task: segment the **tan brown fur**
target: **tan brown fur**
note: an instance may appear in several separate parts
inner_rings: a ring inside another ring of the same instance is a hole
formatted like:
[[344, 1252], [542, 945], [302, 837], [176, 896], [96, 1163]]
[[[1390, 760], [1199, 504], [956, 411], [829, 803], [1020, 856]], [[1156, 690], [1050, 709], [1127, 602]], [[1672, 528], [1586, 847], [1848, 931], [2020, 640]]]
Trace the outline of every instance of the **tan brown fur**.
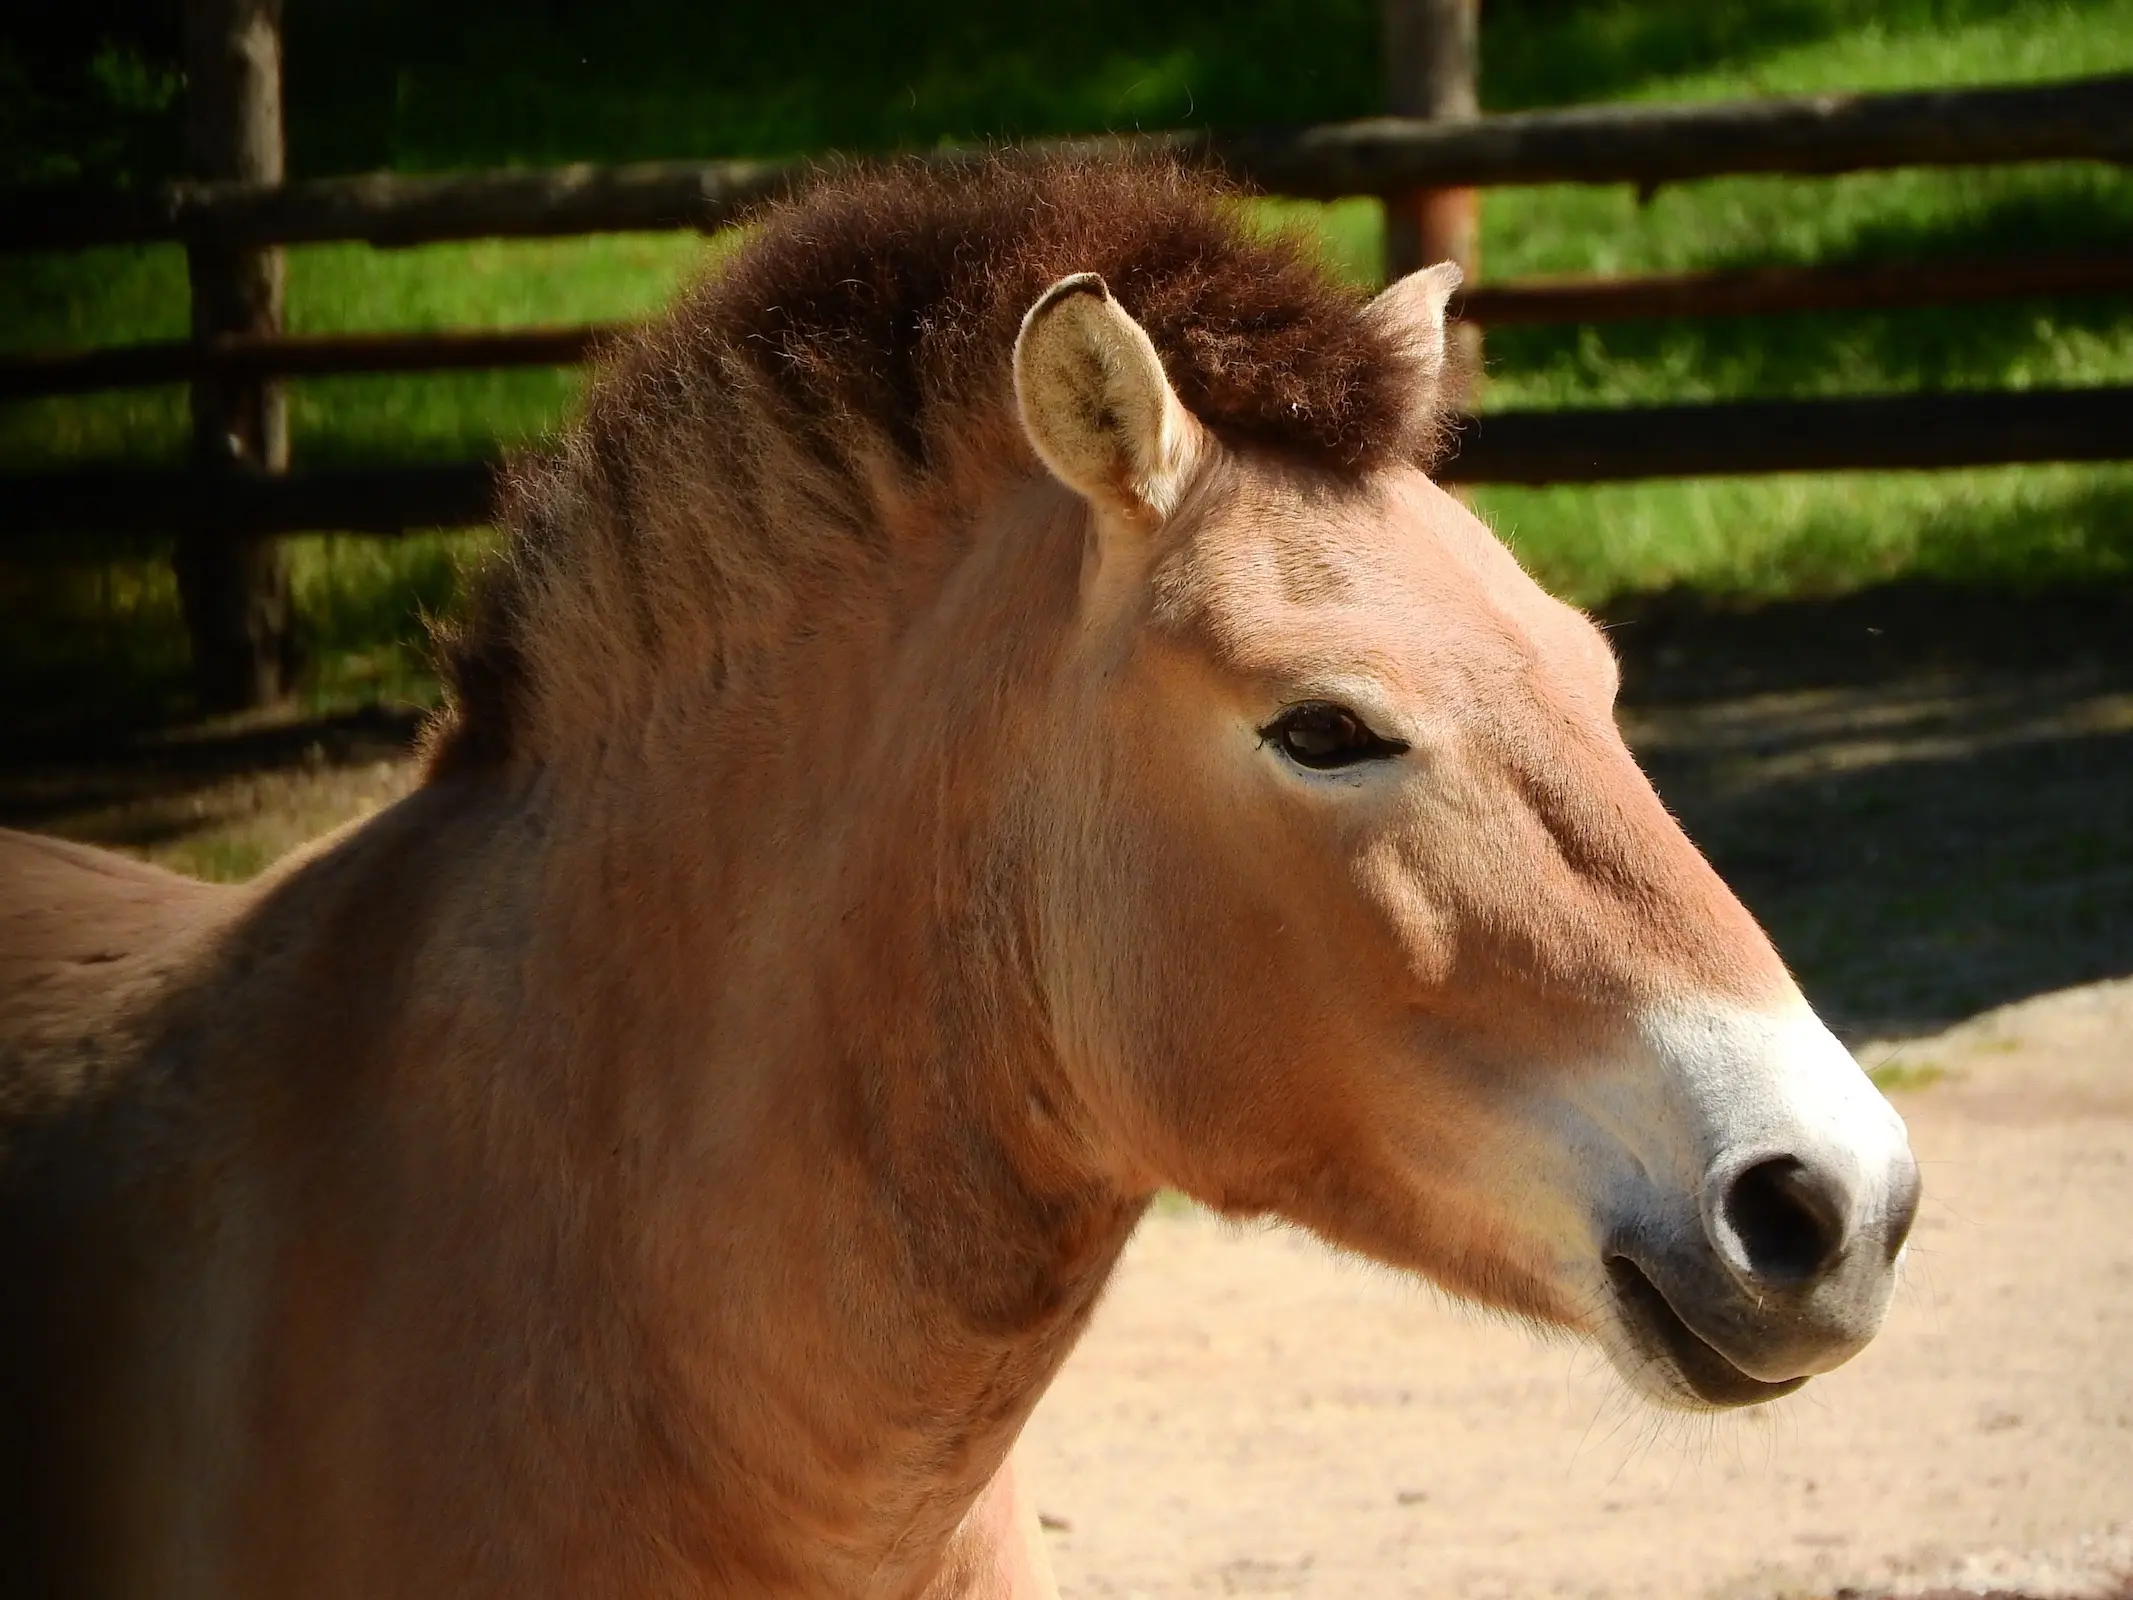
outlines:
[[[1602, 1334], [1600, 1136], [1550, 1133], [1606, 1085], [1640, 1203], [1688, 1203], [1709, 1155], [1672, 1070], [1636, 1053], [1646, 1012], [1691, 1001], [1755, 1018], [1799, 1004], [1775, 954], [1643, 784], [1609, 721], [1613, 663], [1588, 622], [1551, 600], [1411, 458], [1434, 424], [1434, 391], [1399, 392], [1431, 332], [1362, 308], [1178, 173], [1067, 167], [854, 180], [766, 218], [751, 245], [601, 376], [583, 425], [517, 479], [507, 549], [450, 656], [456, 699], [416, 794], [238, 890], [213, 890], [69, 846], [0, 833], [0, 1566], [22, 1591], [88, 1596], [756, 1596], [1043, 1600], [1051, 1580], [1008, 1454], [1153, 1193], [1168, 1183], [1235, 1212], [1273, 1210], [1491, 1304]], [[1100, 504], [1041, 471], [1016, 418], [1017, 327], [1055, 276], [1095, 270], [1148, 332], [1175, 396], [1045, 413], [1046, 424], [1114, 431], [1184, 401], [1199, 439], [1170, 508]], [[1348, 783], [1291, 771], [1258, 730], [1332, 671], [1381, 699], [1414, 748]]]

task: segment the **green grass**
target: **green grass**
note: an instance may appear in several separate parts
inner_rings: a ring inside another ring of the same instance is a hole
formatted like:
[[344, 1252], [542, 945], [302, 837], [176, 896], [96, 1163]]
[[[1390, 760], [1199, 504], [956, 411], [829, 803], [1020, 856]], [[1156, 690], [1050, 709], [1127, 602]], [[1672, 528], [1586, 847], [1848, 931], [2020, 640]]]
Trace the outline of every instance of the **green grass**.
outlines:
[[1948, 1068], [1932, 1062], [1892, 1059], [1871, 1069], [1868, 1075], [1877, 1088], [1885, 1092], [1914, 1092], [1926, 1089], [1949, 1078]]
[[1963, 472], [1807, 475], [1546, 489], [1492, 488], [1475, 496], [1483, 512], [1545, 586], [1576, 603], [1599, 607], [1632, 593], [1685, 587], [1748, 601], [1842, 594], [1877, 583], [1918, 580], [2019, 592], [2096, 583], [2133, 584], [2133, 466], [1981, 469]]
[[[162, 551], [152, 542], [90, 564], [41, 553], [0, 565], [0, 731], [32, 731], [96, 721], [152, 723], [183, 715], [189, 700], [183, 623], [174, 579]], [[439, 685], [426, 654], [426, 619], [447, 612], [456, 599], [462, 565], [488, 542], [486, 532], [416, 534], [396, 540], [330, 534], [297, 536], [286, 542], [309, 668], [299, 698], [308, 711], [331, 711], [367, 704], [425, 707], [436, 703]]]
[[2126, 30], [2129, 10], [2117, 0], [1624, 0], [1576, 0], [1564, 4], [1484, 6], [1484, 101], [1490, 110], [1506, 110], [1600, 99], [1693, 100], [1772, 94], [2038, 81], [2125, 70], [2133, 57]]
[[[371, 0], [291, 22], [292, 147], [300, 170], [388, 161], [404, 166], [897, 146], [1111, 126], [1298, 120], [1374, 109], [1374, 4], [1285, 1], [1019, 13], [957, 0], [927, 8], [934, 26], [901, 28], [902, 5], [808, 19], [617, 0], [598, 19], [562, 4], [501, 35], [478, 4], [447, 15], [398, 0]], [[1902, 577], [2015, 587], [2133, 579], [2133, 469], [2052, 467], [1937, 474], [1870, 474], [1480, 492], [1476, 501], [1546, 582], [1587, 604], [1677, 584], [1753, 597], [1843, 590]], [[2013, 81], [2133, 68], [2133, 0], [1771, 0], [1748, 6], [1706, 0], [1499, 0], [1485, 8], [1484, 97], [1496, 109], [1596, 98], [1689, 99], [1822, 89]], [[2133, 178], [2115, 168], [2047, 166], [1804, 180], [1721, 180], [1638, 194], [1625, 187], [1491, 191], [1484, 203], [1484, 276], [1856, 261], [2120, 246], [2133, 230]], [[1520, 407], [2133, 381], [2133, 309], [2110, 299], [2068, 299], [1902, 312], [1500, 331], [1489, 339], [1484, 404]], [[643, 315], [716, 258], [716, 243], [664, 235], [377, 250], [341, 245], [289, 251], [289, 324], [299, 331], [479, 326]], [[574, 374], [524, 371], [299, 382], [291, 388], [298, 463], [451, 457], [538, 437], [570, 413]], [[319, 696], [423, 692], [410, 596], [450, 605], [449, 538], [393, 543], [296, 540], [296, 568], [317, 646]], [[185, 316], [183, 259], [170, 248], [0, 260], [0, 348], [59, 347], [181, 335]], [[177, 458], [185, 446], [182, 395], [150, 390], [0, 408], [0, 465]], [[37, 621], [162, 661], [176, 605], [149, 552], [109, 581], [39, 575]], [[1362, 282], [1377, 277], [1381, 227], [1373, 201], [1267, 209], [1314, 225], [1336, 269]], [[347, 31], [372, 12], [401, 29], [383, 41]]]

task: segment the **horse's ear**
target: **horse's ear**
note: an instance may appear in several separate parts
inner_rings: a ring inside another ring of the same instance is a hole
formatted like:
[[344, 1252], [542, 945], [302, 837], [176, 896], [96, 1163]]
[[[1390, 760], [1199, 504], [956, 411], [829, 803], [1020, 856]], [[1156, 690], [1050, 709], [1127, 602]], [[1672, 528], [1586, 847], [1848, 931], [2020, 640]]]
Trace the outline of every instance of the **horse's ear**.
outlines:
[[1158, 354], [1144, 329], [1113, 300], [1099, 275], [1084, 273], [1063, 278], [1043, 293], [1024, 316], [1014, 353], [1014, 387], [1023, 429], [1041, 461], [1062, 482], [1091, 501], [1127, 514], [1163, 518], [1176, 508], [1199, 452], [1201, 430], [1170, 386]]
[[1446, 340], [1445, 324], [1448, 301], [1464, 280], [1458, 264], [1445, 261], [1409, 274], [1392, 283], [1369, 302], [1363, 314], [1386, 331], [1414, 365], [1416, 378], [1434, 402], [1445, 370]]

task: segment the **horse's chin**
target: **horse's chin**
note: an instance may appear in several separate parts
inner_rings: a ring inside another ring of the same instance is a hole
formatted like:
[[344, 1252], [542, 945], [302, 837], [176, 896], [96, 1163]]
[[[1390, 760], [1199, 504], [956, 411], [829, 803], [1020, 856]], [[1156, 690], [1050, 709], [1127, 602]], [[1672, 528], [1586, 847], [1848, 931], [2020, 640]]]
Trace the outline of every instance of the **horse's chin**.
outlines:
[[1712, 1411], [1737, 1409], [1772, 1401], [1794, 1392], [1807, 1382], [1806, 1375], [1770, 1382], [1745, 1372], [1690, 1328], [1644, 1271], [1625, 1256], [1615, 1256], [1606, 1263], [1614, 1313], [1599, 1338], [1614, 1367], [1632, 1389], [1651, 1402], [1678, 1409]]

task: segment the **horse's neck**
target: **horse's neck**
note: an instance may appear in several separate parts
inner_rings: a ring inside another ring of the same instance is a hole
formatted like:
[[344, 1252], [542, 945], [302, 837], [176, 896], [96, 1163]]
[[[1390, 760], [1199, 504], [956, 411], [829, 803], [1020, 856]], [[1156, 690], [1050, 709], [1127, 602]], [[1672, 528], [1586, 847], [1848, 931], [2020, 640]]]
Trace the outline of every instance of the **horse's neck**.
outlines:
[[[487, 1060], [440, 1102], [457, 1125], [483, 1130], [484, 1194], [534, 1217], [579, 1260], [526, 1263], [495, 1286], [502, 1314], [597, 1324], [545, 1348], [627, 1350], [592, 1378], [635, 1390], [593, 1410], [601, 1417], [659, 1417], [660, 1473], [698, 1478], [660, 1483], [658, 1499], [765, 1541], [764, 1562], [832, 1554], [838, 1587], [898, 1594], [944, 1550], [1079, 1331], [1139, 1211], [1084, 1165], [1080, 1136], [1054, 1088], [1037, 1000], [1009, 967], [1010, 927], [988, 929], [956, 885], [975, 865], [950, 855], [965, 817], [871, 815], [890, 800], [859, 775], [841, 810], [824, 809], [819, 774], [748, 775], [684, 769], [693, 744], [651, 732], [564, 784], [529, 783], [507, 820], [492, 817], [443, 918], [450, 957], [437, 985], [467, 1018], [451, 1048], [458, 1061]], [[631, 1441], [605, 1439], [587, 1459], [627, 1459]], [[935, 775], [904, 773], [889, 785], [939, 793]], [[547, 1379], [560, 1389], [586, 1380], [566, 1359]]]
[[[633, 1320], [660, 1348], [643, 1357], [666, 1378], [657, 1401], [677, 1427], [691, 1417], [710, 1456], [730, 1456], [784, 1528], [828, 1527], [848, 1556], [839, 1584], [922, 1572], [984, 1488], [1084, 1322], [1138, 1211], [1075, 1163], [1071, 1137], [1040, 1093], [1046, 1046], [1028, 1001], [999, 970], [941, 971], [952, 952], [983, 963], [966, 908], [936, 906], [927, 826], [858, 849], [793, 841], [777, 857], [748, 841], [722, 852], [690, 850], [684, 820], [657, 806], [580, 842], [576, 865], [560, 871], [585, 897], [574, 911], [543, 920], [528, 992], [580, 1055], [548, 1067], [573, 1086], [557, 1097], [592, 1187], [608, 1189], [618, 1233], [604, 1242], [633, 1268]], [[688, 794], [688, 785], [646, 784], [647, 794]]]

